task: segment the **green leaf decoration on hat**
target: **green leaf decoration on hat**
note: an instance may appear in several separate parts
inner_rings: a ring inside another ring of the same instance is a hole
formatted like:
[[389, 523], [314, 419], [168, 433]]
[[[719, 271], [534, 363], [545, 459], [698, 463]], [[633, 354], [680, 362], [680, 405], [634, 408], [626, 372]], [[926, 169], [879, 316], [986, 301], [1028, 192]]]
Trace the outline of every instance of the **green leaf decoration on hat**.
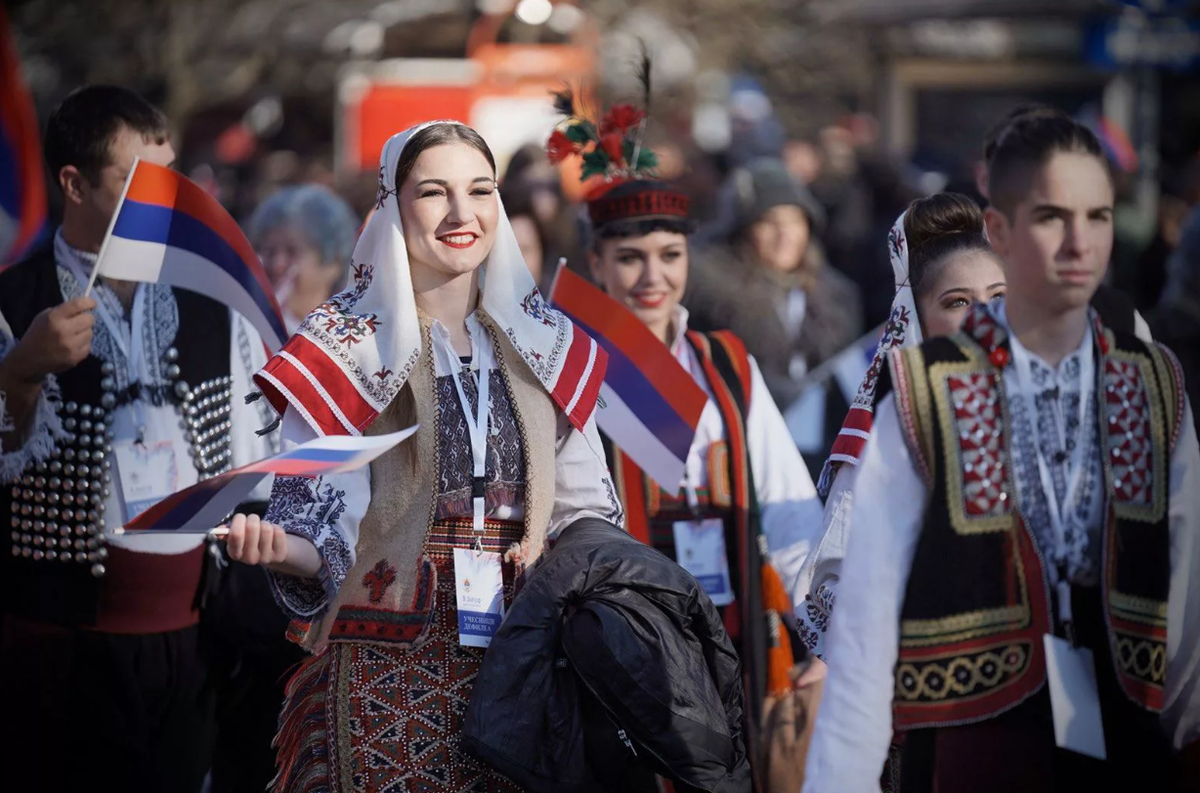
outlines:
[[597, 139], [596, 132], [594, 125], [585, 120], [577, 120], [567, 126], [564, 131], [568, 139], [577, 144], [584, 145]]
[[581, 175], [583, 180], [589, 179], [593, 176], [603, 176], [607, 173], [610, 161], [604, 150], [599, 148], [583, 154], [583, 165]]

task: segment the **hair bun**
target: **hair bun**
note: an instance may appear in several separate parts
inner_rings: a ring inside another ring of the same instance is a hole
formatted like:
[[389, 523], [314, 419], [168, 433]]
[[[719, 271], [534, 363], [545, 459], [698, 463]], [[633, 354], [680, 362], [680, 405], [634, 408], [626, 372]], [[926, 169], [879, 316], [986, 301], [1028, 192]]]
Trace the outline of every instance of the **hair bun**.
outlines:
[[910, 206], [905, 221], [905, 230], [911, 258], [934, 241], [955, 235], [984, 236], [984, 218], [980, 207], [968, 197], [957, 193], [942, 193], [915, 200]]

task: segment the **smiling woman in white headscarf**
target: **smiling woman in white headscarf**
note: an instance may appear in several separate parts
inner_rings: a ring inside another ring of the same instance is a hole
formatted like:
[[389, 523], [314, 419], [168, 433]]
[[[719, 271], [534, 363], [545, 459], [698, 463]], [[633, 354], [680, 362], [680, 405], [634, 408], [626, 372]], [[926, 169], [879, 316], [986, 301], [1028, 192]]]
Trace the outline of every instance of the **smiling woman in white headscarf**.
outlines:
[[[314, 654], [292, 678], [280, 722], [278, 791], [513, 790], [513, 784], [459, 752], [461, 722], [484, 652], [460, 623], [458, 602], [481, 591], [508, 602], [557, 530], [586, 515], [622, 522], [592, 416], [604, 367], [593, 341], [540, 300], [498, 196], [492, 154], [476, 132], [452, 121], [415, 127], [389, 140], [382, 156], [380, 202], [354, 252], [350, 287], [313, 311], [256, 380], [281, 415], [284, 448], [321, 435], [393, 432], [419, 422], [417, 435], [358, 472], [333, 476], [277, 477], [266, 521], [235, 516], [227, 541], [232, 558], [268, 566], [279, 604], [294, 617], [294, 637]], [[466, 558], [495, 564], [481, 575], [463, 573]], [[484, 586], [487, 572], [498, 573], [495, 590]]]

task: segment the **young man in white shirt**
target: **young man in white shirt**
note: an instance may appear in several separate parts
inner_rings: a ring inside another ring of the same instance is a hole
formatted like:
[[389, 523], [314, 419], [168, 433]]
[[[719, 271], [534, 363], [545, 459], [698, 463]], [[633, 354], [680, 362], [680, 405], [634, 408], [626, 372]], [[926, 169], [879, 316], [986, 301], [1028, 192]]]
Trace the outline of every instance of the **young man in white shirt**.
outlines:
[[[958, 335], [892, 355], [894, 393], [880, 405], [856, 486], [856, 504], [828, 657], [830, 672], [809, 758], [806, 791], [876, 791], [894, 730], [901, 739], [899, 789], [953, 791], [1170, 790], [1174, 773], [1172, 752], [1200, 739], [1200, 452], [1179, 369], [1170, 352], [1103, 325], [1088, 303], [1105, 274], [1112, 245], [1113, 186], [1099, 144], [1090, 132], [1063, 115], [1018, 117], [998, 139], [989, 167], [988, 237], [1005, 262], [1009, 293], [1003, 307], [975, 307]], [[1099, 707], [1103, 747], [1067, 734], [1068, 713]]]

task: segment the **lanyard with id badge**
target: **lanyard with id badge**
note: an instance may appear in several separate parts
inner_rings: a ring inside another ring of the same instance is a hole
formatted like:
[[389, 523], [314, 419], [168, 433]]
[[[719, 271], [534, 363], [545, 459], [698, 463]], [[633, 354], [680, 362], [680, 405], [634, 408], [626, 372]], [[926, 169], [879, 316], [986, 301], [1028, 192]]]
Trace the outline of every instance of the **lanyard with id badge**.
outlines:
[[435, 347], [452, 376], [466, 423], [472, 452], [472, 521], [474, 540], [471, 548], [454, 548], [454, 564], [460, 645], [485, 648], [489, 646], [498, 629], [504, 613], [501, 553], [483, 551], [482, 540], [486, 532], [484, 520], [485, 512], [486, 456], [490, 412], [489, 408], [490, 370], [493, 357], [490, 338], [480, 324], [474, 322], [471, 327], [472, 341], [478, 366], [478, 398], [474, 416], [463, 386], [461, 374], [462, 364], [458, 361], [448, 340], [442, 339], [435, 340]]
[[[1058, 747], [1103, 760], [1107, 757], [1094, 657], [1090, 649], [1079, 646], [1075, 638], [1067, 564], [1066, 521], [1074, 519], [1072, 509], [1087, 467], [1088, 444], [1083, 440], [1089, 430], [1086, 424], [1087, 409], [1094, 392], [1095, 363], [1092, 350], [1088, 349], [1082, 356], [1080, 376], [1081, 386], [1078, 427], [1080, 435], [1070, 456], [1063, 501], [1059, 503], [1047, 462], [1044, 458], [1038, 436], [1037, 409], [1032, 383], [1030, 357], [1018, 342], [1011, 347], [1022, 400], [1026, 400], [1034, 442], [1034, 453], [1054, 538], [1053, 558], [1047, 570], [1054, 580], [1059, 619], [1067, 638], [1046, 633], [1043, 640], [1056, 743]], [[1064, 434], [1066, 422], [1063, 415]]]
[[[726, 606], [732, 604], [734, 600], [725, 540], [725, 525], [721, 518], [674, 521], [673, 530], [677, 563], [695, 577], [716, 606]], [[684, 486], [690, 506], [695, 510], [698, 502], [689, 474], [685, 472]]]

